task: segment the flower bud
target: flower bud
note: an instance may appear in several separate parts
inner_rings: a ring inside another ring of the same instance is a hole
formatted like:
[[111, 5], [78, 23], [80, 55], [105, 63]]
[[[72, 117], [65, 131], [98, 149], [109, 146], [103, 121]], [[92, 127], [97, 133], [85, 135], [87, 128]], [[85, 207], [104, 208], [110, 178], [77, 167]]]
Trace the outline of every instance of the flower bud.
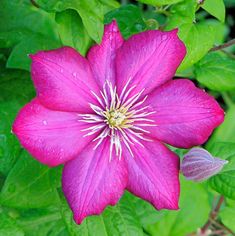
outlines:
[[205, 180], [216, 174], [220, 172], [224, 165], [228, 163], [228, 161], [227, 160], [223, 160], [219, 158], [215, 157], [212, 156], [209, 152], [202, 148], [193, 148], [185, 155], [184, 156], [181, 165], [181, 171], [186, 178], [186, 179], [196, 181], [196, 182]]

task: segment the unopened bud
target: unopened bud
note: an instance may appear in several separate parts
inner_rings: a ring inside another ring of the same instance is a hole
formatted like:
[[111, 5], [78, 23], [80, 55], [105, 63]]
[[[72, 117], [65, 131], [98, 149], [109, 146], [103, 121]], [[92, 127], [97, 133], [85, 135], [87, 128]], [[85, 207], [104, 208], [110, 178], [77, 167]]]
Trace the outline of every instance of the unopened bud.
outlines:
[[181, 171], [186, 178], [186, 179], [191, 180], [198, 182], [205, 180], [216, 174], [220, 172], [224, 165], [228, 163], [228, 161], [227, 160], [223, 160], [219, 158], [215, 157], [212, 156], [209, 152], [202, 148], [193, 148], [185, 155], [184, 156], [181, 165]]

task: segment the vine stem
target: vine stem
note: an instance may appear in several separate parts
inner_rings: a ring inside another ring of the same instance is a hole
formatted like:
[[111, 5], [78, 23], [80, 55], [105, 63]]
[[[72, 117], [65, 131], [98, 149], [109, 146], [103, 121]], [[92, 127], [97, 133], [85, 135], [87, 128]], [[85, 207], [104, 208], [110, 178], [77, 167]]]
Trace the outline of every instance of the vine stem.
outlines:
[[235, 39], [233, 39], [225, 43], [214, 47], [210, 49], [210, 52], [224, 49], [225, 48], [229, 47], [235, 44]]
[[221, 195], [214, 209], [212, 209], [211, 214], [210, 212], [209, 218], [207, 222], [205, 224], [201, 229], [201, 233], [203, 234], [208, 230], [212, 223], [212, 221], [214, 221], [216, 219], [219, 212], [220, 208], [224, 201], [224, 197], [222, 196]]

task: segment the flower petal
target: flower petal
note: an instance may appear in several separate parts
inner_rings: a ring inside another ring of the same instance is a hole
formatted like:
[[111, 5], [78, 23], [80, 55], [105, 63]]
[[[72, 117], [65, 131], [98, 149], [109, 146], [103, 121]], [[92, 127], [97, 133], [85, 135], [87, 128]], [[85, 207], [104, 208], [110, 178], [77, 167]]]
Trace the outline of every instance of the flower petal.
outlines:
[[121, 93], [123, 89], [130, 79], [130, 85], [135, 87], [132, 92], [133, 94], [145, 89], [143, 94], [147, 94], [153, 90], [153, 89], [171, 79], [174, 75], [177, 68], [183, 59], [186, 53], [186, 49], [183, 43], [179, 39], [177, 35], [177, 29], [169, 32], [163, 32], [156, 30], [152, 30], [143, 32], [133, 36], [126, 41], [117, 53], [116, 63], [117, 73], [117, 82], [118, 92]]
[[158, 141], [154, 142], [144, 142], [143, 145], [145, 147], [137, 146], [133, 146], [132, 150], [134, 157], [131, 156], [128, 151], [125, 150], [125, 159], [127, 163], [128, 168], [129, 180], [127, 188], [128, 190], [139, 197], [144, 199], [150, 202], [153, 206], [159, 210], [164, 208], [165, 209], [178, 209], [178, 203], [180, 187], [179, 186], [179, 159], [176, 154], [175, 154]]
[[48, 51], [42, 51], [30, 56], [32, 59], [32, 77], [37, 91], [37, 95], [43, 105], [51, 109], [55, 110], [68, 111], [85, 112], [92, 111], [88, 104], [89, 103], [97, 104], [95, 97], [91, 94], [91, 90], [96, 93], [98, 93], [99, 89], [92, 75], [88, 61], [72, 48], [68, 47], [64, 47], [59, 49]]
[[170, 81], [154, 91], [148, 98], [143, 106], [151, 104], [150, 110], [156, 112], [149, 116], [148, 119], [153, 119], [156, 123], [156, 125], [150, 129], [146, 128], [150, 131], [152, 137], [154, 137], [171, 145], [182, 148], [189, 148], [196, 145], [199, 145], [205, 142], [211, 134], [214, 129], [223, 122], [224, 116], [224, 112], [214, 98], [195, 86], [191, 81], [184, 79], [180, 79], [178, 80]]
[[102, 41], [100, 45], [96, 45], [91, 48], [88, 54], [88, 59], [89, 61], [95, 78], [100, 87], [101, 89], [106, 80], [108, 80], [114, 83], [115, 79], [115, 72], [114, 63], [116, 55], [117, 49], [122, 45], [123, 41], [122, 35], [120, 33], [116, 21], [114, 20], [113, 22], [105, 26], [104, 31], [104, 33]]
[[125, 161], [119, 160], [115, 155], [110, 162], [109, 159], [109, 144], [110, 140], [107, 139], [94, 151], [92, 144], [89, 146], [73, 160], [65, 164], [63, 172], [62, 183], [63, 191], [74, 214], [74, 219], [79, 225], [83, 220], [84, 218], [90, 215], [96, 215], [101, 213], [108, 204], [115, 205], [123, 193], [127, 183], [128, 176]]
[[79, 117], [77, 113], [53, 111], [48, 109], [41, 105], [38, 99], [34, 99], [20, 111], [13, 125], [13, 132], [15, 133], [23, 147], [29, 151], [32, 155], [34, 157], [41, 162], [50, 166], [56, 166], [69, 160], [79, 153], [95, 136], [83, 137], [84, 133], [80, 131], [88, 126], [87, 125], [79, 121]]

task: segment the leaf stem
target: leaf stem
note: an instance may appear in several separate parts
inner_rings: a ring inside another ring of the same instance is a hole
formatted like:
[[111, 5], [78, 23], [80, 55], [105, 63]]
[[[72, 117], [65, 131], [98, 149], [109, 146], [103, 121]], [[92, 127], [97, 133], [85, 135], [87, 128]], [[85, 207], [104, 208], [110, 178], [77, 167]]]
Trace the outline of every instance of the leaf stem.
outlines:
[[221, 224], [215, 220], [214, 219], [210, 219], [213, 224], [217, 226], [221, 229], [223, 229], [223, 231], [226, 231], [232, 235], [235, 236], [235, 234], [232, 230], [225, 226], [226, 225]]
[[211, 212], [208, 220], [205, 224], [201, 229], [201, 233], [203, 234], [208, 230], [212, 223], [212, 221], [216, 219], [221, 206], [222, 205], [224, 201], [224, 197], [222, 196], [220, 196], [220, 197], [217, 204], [216, 205], [214, 209], [213, 208]]
[[214, 47], [210, 49], [210, 52], [220, 50], [231, 46], [235, 44], [235, 39], [233, 39], [225, 43]]

